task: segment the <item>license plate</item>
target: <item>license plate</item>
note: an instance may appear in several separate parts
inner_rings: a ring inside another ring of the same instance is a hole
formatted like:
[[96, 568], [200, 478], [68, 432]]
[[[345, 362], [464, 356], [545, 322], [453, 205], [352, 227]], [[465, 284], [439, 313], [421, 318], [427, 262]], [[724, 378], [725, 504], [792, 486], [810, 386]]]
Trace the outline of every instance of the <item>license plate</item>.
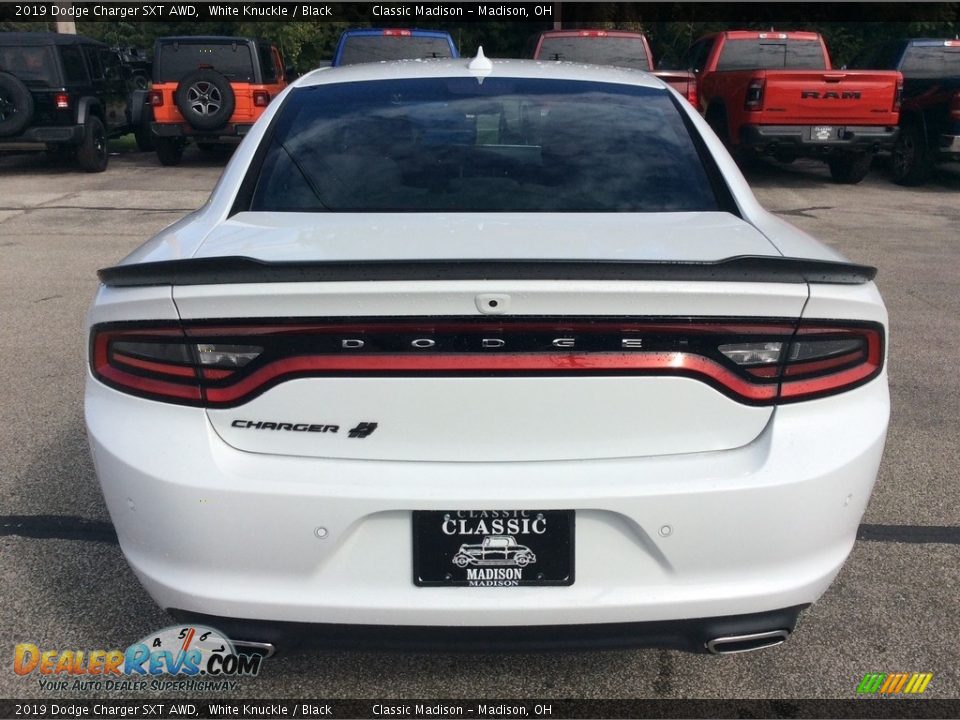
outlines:
[[816, 141], [830, 141], [836, 139], [837, 135], [837, 129], [833, 126], [813, 126], [811, 132], [811, 140]]
[[517, 510], [461, 511], [413, 511], [413, 575], [416, 586], [488, 587], [567, 586], [574, 583], [574, 543], [575, 513], [571, 510]]

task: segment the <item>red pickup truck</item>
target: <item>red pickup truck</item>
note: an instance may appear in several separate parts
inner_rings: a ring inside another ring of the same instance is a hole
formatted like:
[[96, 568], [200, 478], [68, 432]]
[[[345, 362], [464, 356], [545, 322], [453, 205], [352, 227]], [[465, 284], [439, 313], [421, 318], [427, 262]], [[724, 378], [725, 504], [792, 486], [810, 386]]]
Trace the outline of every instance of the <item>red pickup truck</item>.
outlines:
[[874, 152], [891, 149], [896, 139], [903, 80], [899, 71], [834, 70], [821, 35], [810, 32], [784, 32], [730, 31], [707, 35], [692, 45], [685, 55], [686, 66], [697, 76], [699, 107], [718, 136], [734, 151], [743, 154], [769, 154], [786, 162], [801, 156], [823, 158], [828, 164], [833, 178], [840, 183], [858, 183], [867, 175]]
[[695, 77], [689, 71], [667, 70], [655, 70], [653, 57], [648, 40], [642, 33], [600, 29], [544, 31], [539, 35], [532, 59], [539, 60], [566, 61], [633, 68], [650, 72], [675, 89], [693, 105], [697, 105]]

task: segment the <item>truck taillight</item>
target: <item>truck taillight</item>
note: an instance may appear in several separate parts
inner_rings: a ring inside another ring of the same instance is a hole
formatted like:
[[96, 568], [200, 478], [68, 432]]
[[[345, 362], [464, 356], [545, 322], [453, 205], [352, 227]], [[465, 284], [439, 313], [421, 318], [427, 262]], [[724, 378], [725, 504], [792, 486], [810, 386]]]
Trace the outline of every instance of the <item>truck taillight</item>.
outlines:
[[605, 31], [601, 30], [583, 30], [579, 32], [579, 37], [605, 37], [609, 34]]
[[148, 101], [151, 106], [156, 107], [160, 107], [164, 104], [162, 91], [158, 90], [150, 90], [148, 94]]
[[691, 105], [695, 108], [697, 108], [699, 103], [697, 84], [695, 79], [688, 82], [686, 90], [686, 98]]
[[406, 29], [385, 29], [382, 34], [385, 36], [411, 36], [411, 31]]
[[55, 97], [55, 103], [57, 109], [69, 109], [69, 95], [66, 93], [58, 93]]
[[952, 121], [956, 122], [960, 122], [960, 90], [958, 90], [953, 93], [949, 107], [949, 116]]
[[893, 108], [893, 112], [899, 112], [901, 109], [902, 98], [904, 85], [902, 76], [900, 77], [897, 82], [894, 99]]
[[765, 78], [756, 78], [751, 80], [747, 88], [745, 99], [744, 110], [753, 111], [762, 109], [765, 84]]
[[269, 104], [270, 100], [270, 96], [269, 92], [263, 90], [259, 90], [253, 92], [253, 102], [255, 107], [265, 107]]

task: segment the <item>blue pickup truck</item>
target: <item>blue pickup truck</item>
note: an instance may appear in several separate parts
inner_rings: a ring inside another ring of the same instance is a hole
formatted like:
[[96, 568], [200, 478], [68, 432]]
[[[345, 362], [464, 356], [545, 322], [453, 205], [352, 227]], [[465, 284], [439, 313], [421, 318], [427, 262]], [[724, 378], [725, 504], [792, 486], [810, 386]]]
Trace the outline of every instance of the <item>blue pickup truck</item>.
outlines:
[[906, 185], [920, 185], [928, 179], [936, 163], [951, 160], [960, 162], [960, 39], [927, 39], [898, 39], [867, 51], [855, 60], [852, 67], [897, 70], [903, 74], [904, 84], [898, 139], [893, 149], [892, 162], [894, 181]]
[[449, 33], [444, 31], [401, 28], [397, 29], [383, 28], [348, 29], [341, 34], [331, 65], [336, 66], [391, 60], [426, 58], [458, 58], [459, 54]]

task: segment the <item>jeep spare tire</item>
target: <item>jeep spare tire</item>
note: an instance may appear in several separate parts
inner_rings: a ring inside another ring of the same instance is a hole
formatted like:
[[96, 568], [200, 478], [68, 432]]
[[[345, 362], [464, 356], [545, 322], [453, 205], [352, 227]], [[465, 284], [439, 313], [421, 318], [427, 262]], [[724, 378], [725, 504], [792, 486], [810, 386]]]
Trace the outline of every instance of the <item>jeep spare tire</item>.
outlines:
[[199, 70], [188, 75], [181, 80], [175, 93], [175, 103], [186, 121], [195, 129], [205, 131], [217, 130], [225, 126], [235, 110], [235, 95], [228, 79], [218, 72], [211, 70]]
[[24, 130], [32, 118], [34, 109], [33, 99], [27, 87], [17, 77], [5, 72], [0, 72], [0, 136], [10, 136], [18, 134]]

